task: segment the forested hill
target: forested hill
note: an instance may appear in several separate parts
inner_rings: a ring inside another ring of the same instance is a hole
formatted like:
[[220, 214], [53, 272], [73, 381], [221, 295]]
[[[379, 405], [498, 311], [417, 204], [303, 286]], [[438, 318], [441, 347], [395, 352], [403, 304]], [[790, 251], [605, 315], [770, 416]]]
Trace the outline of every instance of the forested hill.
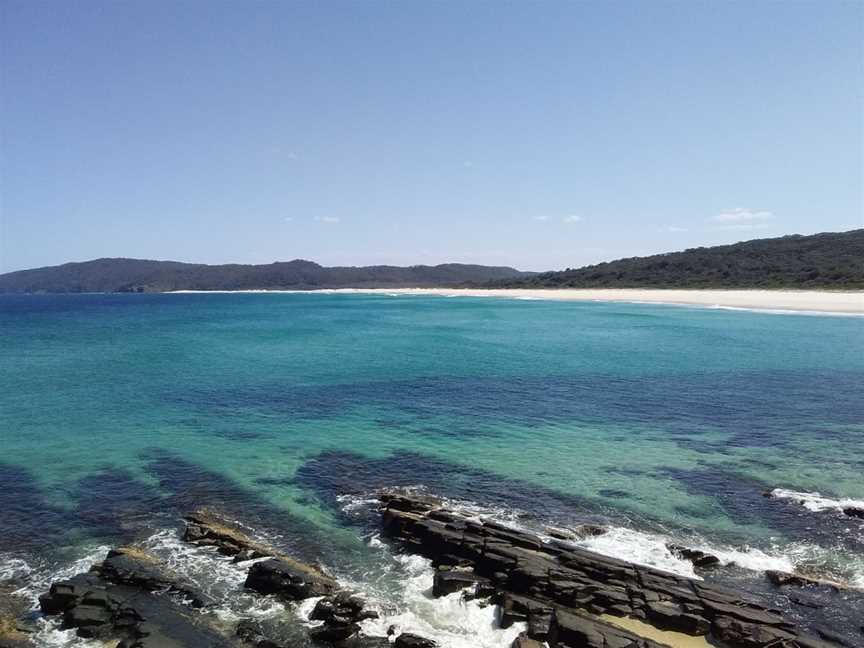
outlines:
[[0, 293], [139, 292], [162, 292], [180, 290], [308, 289], [355, 287], [420, 287], [451, 286], [530, 276], [512, 268], [461, 264], [401, 267], [390, 266], [346, 267], [325, 267], [309, 261], [298, 260], [261, 265], [211, 265], [118, 258], [108, 258], [0, 274]]
[[805, 236], [795, 235], [769, 239], [761, 239], [721, 246], [689, 249], [685, 251], [623, 259], [575, 269], [541, 273], [525, 278], [497, 280], [486, 283], [490, 287], [539, 288], [594, 288], [598, 287], [683, 288], [763, 288], [864, 289], [864, 229], [838, 233], [825, 233]]

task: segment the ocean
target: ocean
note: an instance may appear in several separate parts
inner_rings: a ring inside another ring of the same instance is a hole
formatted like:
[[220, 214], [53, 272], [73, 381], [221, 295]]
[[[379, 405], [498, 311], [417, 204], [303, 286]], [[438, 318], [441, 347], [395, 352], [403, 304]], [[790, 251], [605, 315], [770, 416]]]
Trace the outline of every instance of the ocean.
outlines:
[[[401, 555], [378, 537], [372, 503], [379, 488], [409, 487], [447, 498], [467, 512], [539, 531], [590, 522], [608, 526], [608, 533], [580, 541], [587, 548], [658, 568], [733, 585], [784, 604], [764, 579], [764, 569], [794, 570], [844, 582], [849, 588], [822, 608], [791, 611], [804, 621], [851, 630], [864, 616], [864, 521], [842, 515], [843, 507], [864, 506], [864, 318], [637, 304], [375, 294], [282, 294], [38, 295], [0, 297], [0, 586], [34, 599], [59, 575], [80, 572], [112, 546], [137, 542], [169, 560], [220, 602], [216, 614], [226, 622], [250, 616], [286, 615], [280, 605], [242, 593], [243, 570], [214, 553], [179, 542], [181, 514], [201, 506], [220, 510], [261, 538], [302, 559], [319, 562], [340, 579], [378, 602], [385, 614], [366, 629], [380, 632], [389, 625], [437, 636], [445, 648], [509, 646], [515, 631], [495, 628], [492, 609], [426, 596], [431, 572], [423, 559]], [[667, 551], [667, 541], [712, 551], [724, 565], [707, 576]], [[88, 643], [34, 615], [44, 646], [82, 646]], [[302, 637], [302, 608], [284, 630]]]

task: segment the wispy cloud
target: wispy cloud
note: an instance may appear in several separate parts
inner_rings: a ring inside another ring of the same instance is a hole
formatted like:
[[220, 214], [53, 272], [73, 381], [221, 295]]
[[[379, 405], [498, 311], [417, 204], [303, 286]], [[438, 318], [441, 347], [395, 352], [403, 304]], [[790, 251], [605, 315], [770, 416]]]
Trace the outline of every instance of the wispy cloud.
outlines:
[[320, 222], [334, 224], [340, 222], [340, 218], [333, 216], [317, 216], [313, 218], [315, 221]]
[[771, 222], [775, 217], [773, 212], [765, 210], [757, 210], [741, 207], [726, 210], [708, 219], [713, 225], [712, 229], [719, 230], [750, 230], [765, 229], [771, 226]]
[[581, 216], [573, 214], [574, 215], [569, 215], [565, 216], [562, 220], [563, 223], [578, 223], [583, 221], [583, 218]]
[[774, 215], [771, 211], [749, 209], [740, 207], [724, 211], [708, 219], [713, 223], [734, 224], [761, 222], [774, 219]]
[[549, 220], [549, 216], [543, 215], [533, 216], [533, 220], [538, 221], [545, 222]]
[[770, 228], [772, 224], [765, 222], [758, 222], [754, 223], [743, 223], [723, 225], [719, 225], [711, 228], [715, 230], [733, 230], [746, 231], [766, 229]]
[[688, 228], [681, 227], [677, 226], [670, 225], [660, 228], [659, 232], [672, 233], [676, 233], [687, 232]]
[[287, 222], [291, 222], [295, 219], [294, 218], [289, 216], [283, 218], [283, 221], [287, 223]]

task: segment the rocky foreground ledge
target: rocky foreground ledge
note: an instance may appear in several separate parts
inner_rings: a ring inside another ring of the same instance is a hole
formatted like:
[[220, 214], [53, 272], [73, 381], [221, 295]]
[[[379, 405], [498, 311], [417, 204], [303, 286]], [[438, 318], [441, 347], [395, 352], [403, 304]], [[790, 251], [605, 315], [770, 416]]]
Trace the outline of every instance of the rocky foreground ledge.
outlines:
[[[40, 596], [39, 603], [43, 615], [57, 618], [61, 629], [74, 631], [79, 637], [101, 641], [114, 648], [296, 648], [297, 637], [287, 638], [249, 618], [228, 626], [211, 612], [216, 604], [193, 584], [141, 549], [126, 547], [112, 550], [88, 571], [53, 583], [48, 592]], [[224, 556], [233, 557], [233, 563], [249, 563], [244, 589], [262, 596], [273, 596], [290, 606], [305, 599], [319, 597], [309, 619], [318, 624], [309, 628], [306, 639], [299, 646], [312, 644], [335, 648], [432, 648], [435, 643], [407, 633], [397, 636], [367, 637], [361, 634], [359, 624], [366, 619], [377, 618], [378, 612], [366, 608], [364, 599], [352, 592], [341, 589], [337, 581], [315, 566], [300, 562], [256, 541], [213, 512], [200, 511], [187, 516], [182, 540], [200, 547], [211, 547]], [[21, 648], [35, 645], [23, 632], [6, 632], [0, 624], [0, 648]], [[295, 612], [289, 609], [285, 614], [294, 616]]]
[[663, 645], [646, 637], [650, 633], [625, 630], [621, 625], [675, 632], [704, 638], [713, 645], [741, 648], [835, 648], [846, 644], [834, 640], [827, 629], [818, 637], [805, 634], [776, 610], [766, 608], [736, 592], [725, 590], [697, 581], [590, 552], [561, 541], [543, 542], [540, 537], [491, 522], [477, 522], [448, 509], [436, 498], [401, 494], [387, 494], [380, 496], [383, 528], [387, 535], [400, 541], [405, 550], [430, 558], [436, 567], [433, 590], [438, 596], [471, 586], [476, 594], [502, 605], [501, 624], [506, 627], [517, 621], [527, 621], [527, 633], [517, 640], [518, 648], [538, 648], [544, 641], [552, 648], [653, 648]]
[[[514, 640], [513, 648], [642, 648], [712, 645], [733, 648], [844, 648], [850, 645], [822, 630], [819, 637], [804, 633], [780, 613], [749, 600], [744, 596], [696, 581], [589, 552], [559, 539], [544, 543], [538, 536], [494, 523], [468, 519], [431, 497], [391, 493], [380, 496], [382, 531], [404, 550], [431, 558], [436, 573], [430, 578], [431, 594], [437, 597], [462, 592], [463, 599], [500, 606], [499, 624], [504, 628], [523, 622], [527, 629]], [[54, 583], [38, 602], [45, 616], [57, 618], [61, 628], [75, 631], [80, 637], [101, 640], [113, 648], [292, 648], [308, 645], [336, 648], [436, 648], [436, 638], [398, 632], [393, 626], [387, 636], [364, 636], [362, 622], [379, 616], [358, 593], [346, 590], [318, 567], [302, 563], [255, 540], [214, 513], [198, 512], [187, 516], [182, 540], [200, 547], [209, 547], [239, 564], [249, 564], [243, 588], [254, 595], [274, 597], [287, 604], [286, 614], [296, 618], [296, 603], [314, 597], [318, 599], [307, 620], [314, 623], [299, 641], [251, 618], [229, 625], [210, 612], [216, 605], [193, 584], [138, 548], [116, 548], [87, 572]], [[35, 645], [11, 618], [5, 621], [0, 604], [0, 648], [18, 648]], [[678, 547], [697, 564], [711, 564], [710, 556]]]

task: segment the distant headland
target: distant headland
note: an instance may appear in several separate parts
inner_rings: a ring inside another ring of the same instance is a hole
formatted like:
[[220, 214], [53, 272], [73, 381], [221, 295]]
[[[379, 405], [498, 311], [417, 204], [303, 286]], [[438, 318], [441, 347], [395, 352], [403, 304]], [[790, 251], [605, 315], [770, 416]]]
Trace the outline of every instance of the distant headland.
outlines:
[[864, 290], [864, 228], [845, 232], [761, 239], [720, 246], [694, 248], [678, 252], [623, 259], [574, 269], [536, 273], [507, 267], [464, 264], [420, 265], [404, 267], [382, 265], [359, 267], [325, 267], [311, 261], [297, 260], [260, 265], [227, 264], [213, 265], [120, 258], [107, 258], [0, 274], [0, 293], [72, 293], [91, 292], [142, 293], [187, 291], [293, 290], [406, 288], [561, 289], [559, 288], [736, 289]]

